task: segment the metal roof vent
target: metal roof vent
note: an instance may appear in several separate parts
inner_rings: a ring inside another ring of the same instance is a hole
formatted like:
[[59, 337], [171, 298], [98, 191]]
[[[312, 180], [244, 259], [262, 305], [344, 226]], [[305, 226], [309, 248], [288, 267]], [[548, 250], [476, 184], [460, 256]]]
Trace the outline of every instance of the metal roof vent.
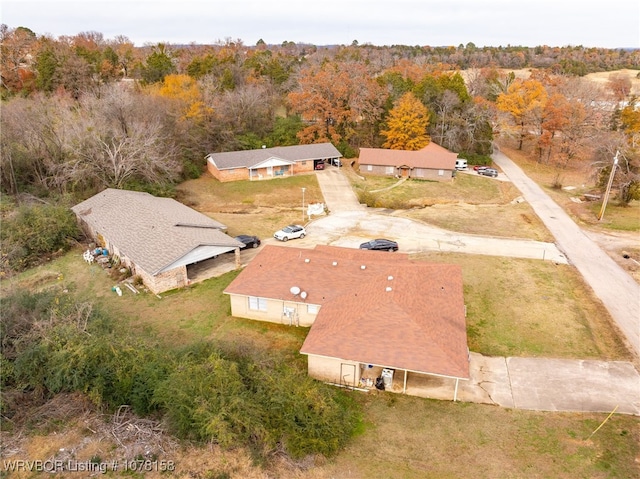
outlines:
[[304, 262], [307, 263], [311, 262], [310, 261], [310, 259], [309, 258], [305, 258]]
[[336, 261], [335, 260], [332, 264], [333, 266], [337, 266], [338, 262]]
[[300, 296], [303, 300], [307, 298], [307, 292], [303, 291], [300, 294]]
[[365, 270], [366, 269], [366, 265], [361, 265], [360, 268], [361, 270]]
[[392, 290], [392, 288], [390, 287], [386, 287], [385, 290], [387, 292], [391, 292]]
[[393, 276], [389, 275], [387, 279], [390, 281], [394, 279]]

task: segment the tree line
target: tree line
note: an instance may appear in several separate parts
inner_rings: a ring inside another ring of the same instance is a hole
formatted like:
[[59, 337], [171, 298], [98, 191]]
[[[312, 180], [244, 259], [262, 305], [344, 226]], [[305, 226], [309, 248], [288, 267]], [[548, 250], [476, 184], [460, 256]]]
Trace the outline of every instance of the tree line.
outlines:
[[[286, 42], [274, 47], [260, 41], [252, 48], [231, 39], [212, 45], [148, 45], [137, 49], [125, 36], [106, 41], [98, 32], [84, 32], [72, 37], [49, 38], [22, 27], [14, 29], [1, 25], [2, 47], [1, 190], [18, 198], [22, 192], [37, 196], [81, 199], [106, 187], [140, 189], [171, 196], [174, 183], [202, 174], [206, 153], [327, 141], [334, 143], [346, 158], [357, 157], [359, 147], [417, 148], [431, 140], [467, 158], [490, 155], [494, 140], [513, 141], [518, 148], [530, 150], [540, 162], [569, 167], [584, 160], [595, 166], [594, 175], [605, 170], [615, 151], [621, 151], [625, 167], [625, 198], [632, 198], [637, 187], [637, 160], [638, 111], [629, 78], [614, 74], [601, 86], [580, 76], [589, 71], [640, 67], [640, 50], [614, 50], [577, 47], [511, 47], [479, 48], [472, 44], [449, 47], [374, 46], [357, 44], [324, 47]], [[524, 78], [509, 68], [536, 67]], [[409, 131], [417, 132], [405, 141], [397, 141]]]

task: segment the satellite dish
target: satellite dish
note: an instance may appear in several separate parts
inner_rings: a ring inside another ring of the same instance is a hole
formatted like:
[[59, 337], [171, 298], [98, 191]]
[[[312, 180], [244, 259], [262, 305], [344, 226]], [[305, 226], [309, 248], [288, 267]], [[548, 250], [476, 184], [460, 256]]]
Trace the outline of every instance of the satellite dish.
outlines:
[[300, 288], [296, 286], [292, 286], [290, 289], [290, 292], [294, 295], [296, 295], [300, 293]]
[[303, 290], [300, 294], [300, 295], [302, 299], [306, 299], [307, 295], [308, 294], [304, 291]]

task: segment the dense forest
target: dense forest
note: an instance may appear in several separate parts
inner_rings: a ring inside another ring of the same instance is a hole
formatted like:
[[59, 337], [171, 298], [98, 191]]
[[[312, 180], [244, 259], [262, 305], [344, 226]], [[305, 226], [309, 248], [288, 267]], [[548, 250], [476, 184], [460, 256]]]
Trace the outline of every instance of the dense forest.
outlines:
[[[605, 88], [598, 88], [581, 77], [590, 72], [640, 68], [640, 50], [614, 50], [574, 47], [476, 47], [471, 43], [457, 47], [377, 46], [368, 45], [318, 46], [285, 42], [277, 47], [260, 41], [250, 48], [238, 40], [212, 45], [152, 45], [136, 48], [125, 36], [106, 41], [99, 32], [84, 32], [72, 37], [49, 38], [22, 27], [0, 26], [2, 45], [2, 191], [14, 195], [27, 192], [38, 197], [73, 195], [80, 198], [106, 187], [150, 189], [159, 194], [170, 194], [172, 183], [201, 174], [206, 153], [331, 140], [346, 157], [357, 157], [358, 148], [394, 144], [385, 121], [408, 92], [426, 107], [428, 139], [464, 156], [487, 155], [495, 138], [516, 138], [519, 148], [533, 148], [540, 161], [568, 165], [587, 154], [594, 161], [610, 158], [617, 148], [625, 151], [624, 157], [633, 162], [639, 120], [629, 78], [612, 76]], [[529, 78], [518, 77], [512, 69], [532, 69]]]
[[[1, 50], [0, 186], [2, 214], [0, 276], [13, 274], [65, 250], [81, 234], [68, 207], [107, 187], [134, 189], [171, 197], [178, 182], [202, 175], [207, 153], [331, 141], [345, 157], [357, 159], [359, 147], [419, 148], [431, 140], [474, 162], [486, 161], [496, 142], [508, 142], [543, 163], [567, 169], [587, 162], [601, 183], [606, 180], [614, 153], [619, 152], [620, 168], [615, 180], [619, 200], [624, 203], [640, 197], [640, 110], [629, 77], [613, 73], [601, 87], [583, 78], [587, 73], [640, 69], [640, 50], [616, 50], [576, 47], [477, 47], [471, 43], [455, 47], [346, 45], [320, 46], [293, 43], [244, 45], [239, 39], [212, 45], [148, 45], [136, 48], [125, 36], [107, 40], [97, 31], [56, 38], [38, 35], [27, 28], [0, 28]], [[289, 455], [336, 454], [359, 423], [358, 412], [343, 396], [270, 357], [202, 344], [190, 350], [165, 352], [150, 343], [130, 344], [106, 313], [84, 303], [62, 303], [54, 293], [13, 292], [5, 298], [2, 328], [2, 389], [29, 390], [43, 395], [82, 390], [96, 403], [112, 408], [128, 402], [141, 415], [164, 411], [181, 435], [198, 439], [214, 436], [227, 445], [242, 442], [270, 453], [284, 441]], [[296, 412], [286, 417], [271, 412], [274, 402]], [[399, 141], [399, 131], [420, 130], [410, 141]], [[2, 415], [20, 402], [3, 397]], [[223, 408], [226, 416], [210, 416]]]
[[[2, 116], [0, 120], [0, 187], [4, 194], [3, 209], [14, 212], [2, 233], [3, 246], [2, 269], [6, 271], [30, 266], [31, 259], [58, 249], [69, 234], [64, 208], [108, 187], [142, 190], [170, 197], [177, 182], [201, 176], [207, 153], [330, 141], [348, 158], [357, 158], [359, 147], [418, 149], [431, 140], [474, 162], [488, 157], [495, 141], [510, 141], [542, 162], [569, 168], [583, 161], [593, 166], [594, 177], [606, 178], [615, 151], [620, 151], [621, 167], [615, 178], [620, 201], [627, 202], [638, 196], [638, 145], [640, 130], [640, 111], [628, 77], [614, 72], [602, 86], [582, 77], [589, 72], [640, 69], [640, 50], [613, 50], [576, 47], [476, 47], [471, 43], [454, 47], [346, 45], [320, 46], [288, 42], [275, 46], [259, 41], [254, 47], [230, 40], [213, 45], [148, 45], [136, 48], [125, 36], [107, 40], [98, 32], [84, 32], [72, 37], [41, 37], [27, 28], [0, 25]], [[50, 223], [62, 225], [52, 238], [25, 240], [24, 232], [35, 229], [54, 231]], [[38, 199], [38, 208], [15, 210], [14, 206]], [[418, 131], [410, 141], [397, 141], [409, 131]]]

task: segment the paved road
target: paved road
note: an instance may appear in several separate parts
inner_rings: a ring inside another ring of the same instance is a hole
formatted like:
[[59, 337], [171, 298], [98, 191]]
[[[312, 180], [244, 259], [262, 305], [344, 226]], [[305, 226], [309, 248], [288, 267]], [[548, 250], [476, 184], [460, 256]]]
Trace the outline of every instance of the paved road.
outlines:
[[630, 345], [633, 352], [640, 357], [640, 285], [581, 230], [579, 226], [534, 182], [528, 178], [520, 168], [503, 153], [497, 151], [492, 157], [494, 161], [505, 173], [519, 190], [555, 238], [558, 246], [566, 255], [608, 310]]

